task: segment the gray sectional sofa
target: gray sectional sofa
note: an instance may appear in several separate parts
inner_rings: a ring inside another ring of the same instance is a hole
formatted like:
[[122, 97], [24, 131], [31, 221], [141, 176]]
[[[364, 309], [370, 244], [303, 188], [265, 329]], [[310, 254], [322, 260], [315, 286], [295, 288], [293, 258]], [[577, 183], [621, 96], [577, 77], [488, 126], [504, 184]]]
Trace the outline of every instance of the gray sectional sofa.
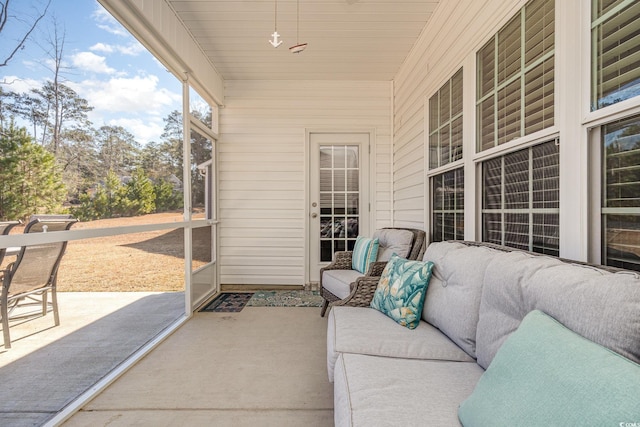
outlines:
[[[399, 425], [460, 426], [458, 407], [470, 396], [506, 340], [516, 331], [528, 313], [539, 310], [577, 334], [614, 352], [630, 364], [631, 376], [636, 374], [640, 385], [640, 295], [640, 276], [634, 272], [601, 268], [515, 250], [468, 242], [442, 242], [429, 245], [423, 259], [435, 264], [428, 288], [420, 324], [414, 331], [401, 326], [385, 315], [360, 303], [360, 307], [349, 306], [348, 300], [333, 306], [329, 314], [327, 338], [327, 362], [329, 379], [334, 383], [335, 426], [395, 426]], [[613, 418], [610, 425], [640, 421], [640, 393], [636, 403], [619, 409], [619, 419]], [[628, 387], [619, 391], [614, 384], [607, 384], [610, 373], [604, 372], [595, 385], [611, 392], [614, 399], [635, 392]], [[521, 384], [506, 384], [524, 396], [515, 400], [527, 409], [536, 410], [525, 381]], [[531, 344], [531, 354], [548, 343], [543, 339]], [[564, 383], [561, 375], [549, 383], [550, 388]], [[581, 425], [593, 425], [589, 419], [582, 419]], [[571, 425], [570, 418], [563, 424], [558, 417], [558, 425]], [[537, 425], [535, 415], [528, 425]], [[550, 357], [548, 353], [543, 353], [542, 362]], [[537, 384], [544, 390], [547, 384]], [[589, 400], [582, 397], [578, 403]], [[597, 412], [606, 417], [611, 415]]]

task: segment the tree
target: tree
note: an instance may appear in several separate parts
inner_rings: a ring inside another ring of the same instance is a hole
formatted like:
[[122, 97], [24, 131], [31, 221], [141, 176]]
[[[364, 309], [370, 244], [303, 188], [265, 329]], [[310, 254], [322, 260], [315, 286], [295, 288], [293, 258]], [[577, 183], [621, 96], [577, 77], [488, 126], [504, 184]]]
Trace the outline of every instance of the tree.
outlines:
[[155, 202], [156, 196], [154, 192], [154, 187], [152, 182], [146, 175], [143, 169], [137, 168], [133, 174], [130, 181], [126, 185], [126, 199], [128, 200], [127, 213], [131, 215], [137, 215], [148, 214], [154, 212], [156, 208]]
[[135, 137], [129, 132], [121, 126], [102, 126], [96, 133], [96, 139], [98, 154], [98, 158], [100, 161], [104, 177], [107, 171], [112, 171], [121, 176], [130, 174], [135, 170], [139, 148], [139, 144], [135, 141]]
[[0, 220], [26, 219], [29, 215], [41, 212], [49, 213], [60, 210], [64, 199], [65, 189], [60, 171], [58, 169], [54, 156], [39, 145], [34, 144], [24, 128], [20, 129], [16, 128], [14, 124], [10, 123], [9, 127], [0, 134]]
[[[21, 37], [13, 43], [9, 43], [6, 37], [1, 38], [4, 40], [3, 44], [5, 48], [8, 48], [8, 51], [2, 53], [0, 57], [0, 67], [6, 66], [13, 58], [18, 51], [22, 49], [30, 36], [37, 26], [39, 22], [43, 19], [47, 12], [52, 0], [48, 0], [42, 12], [38, 12], [34, 18], [27, 20], [31, 22], [23, 31]], [[12, 15], [9, 14], [11, 0], [0, 1], [0, 36], [8, 27], [9, 19]], [[22, 18], [19, 20], [14, 20], [18, 22], [27, 22]]]

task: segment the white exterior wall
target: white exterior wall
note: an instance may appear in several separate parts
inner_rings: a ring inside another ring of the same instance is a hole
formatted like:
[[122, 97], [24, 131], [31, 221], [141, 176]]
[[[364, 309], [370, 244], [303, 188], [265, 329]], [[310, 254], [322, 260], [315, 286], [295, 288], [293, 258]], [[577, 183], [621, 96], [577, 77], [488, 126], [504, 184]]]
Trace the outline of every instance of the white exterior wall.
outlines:
[[307, 184], [305, 130], [320, 131], [374, 131], [375, 146], [371, 149], [370, 175], [374, 181], [372, 188], [372, 229], [390, 225], [391, 169], [390, 165], [391, 147], [390, 131], [391, 91], [389, 82], [281, 81], [244, 81], [225, 81], [225, 104], [220, 110], [219, 169], [219, 257], [221, 269], [220, 283], [224, 285], [305, 285], [307, 232], [306, 223], [307, 208], [305, 198]]
[[555, 125], [547, 129], [480, 153], [475, 152], [476, 143], [475, 132], [476, 52], [518, 11], [526, 4], [526, 0], [452, 0], [441, 3], [394, 80], [394, 128], [393, 203], [394, 225], [430, 229], [429, 176], [445, 171], [447, 166], [429, 172], [426, 161], [428, 100], [460, 67], [464, 65], [464, 158], [457, 165], [465, 168], [465, 240], [480, 240], [481, 183], [478, 176], [481, 162], [489, 157], [524, 146], [560, 137], [560, 256], [581, 261], [600, 262], [600, 192], [598, 178], [602, 174], [598, 158], [594, 158], [594, 149], [599, 143], [596, 137], [598, 127], [605, 123], [640, 112], [640, 97], [636, 97], [594, 112], [589, 112], [591, 57], [590, 3], [582, 0], [555, 0]]
[[[489, 36], [495, 32], [506, 15], [510, 15], [526, 2], [520, 1], [490, 0], [482, 2], [475, 0], [442, 1], [394, 80], [394, 163], [393, 167], [394, 181], [394, 225], [428, 229], [428, 191], [426, 178], [425, 155], [426, 134], [425, 103], [463, 64], [469, 55], [475, 52]], [[465, 127], [465, 158], [470, 136], [466, 131], [475, 129], [468, 126], [474, 117], [474, 111], [467, 108], [467, 99], [474, 96], [473, 88], [468, 87], [469, 80], [464, 78], [465, 102], [464, 119]], [[470, 176], [465, 170], [465, 180]]]

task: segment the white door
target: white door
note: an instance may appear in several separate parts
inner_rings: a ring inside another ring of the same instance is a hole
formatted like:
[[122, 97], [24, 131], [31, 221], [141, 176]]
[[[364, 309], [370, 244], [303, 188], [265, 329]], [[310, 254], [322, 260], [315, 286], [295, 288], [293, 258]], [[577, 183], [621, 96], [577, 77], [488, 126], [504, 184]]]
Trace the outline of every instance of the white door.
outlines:
[[319, 281], [319, 269], [331, 262], [334, 253], [338, 251], [352, 250], [358, 234], [369, 235], [369, 178], [368, 174], [370, 133], [310, 133], [309, 138], [310, 152], [309, 205], [309, 280], [313, 283]]

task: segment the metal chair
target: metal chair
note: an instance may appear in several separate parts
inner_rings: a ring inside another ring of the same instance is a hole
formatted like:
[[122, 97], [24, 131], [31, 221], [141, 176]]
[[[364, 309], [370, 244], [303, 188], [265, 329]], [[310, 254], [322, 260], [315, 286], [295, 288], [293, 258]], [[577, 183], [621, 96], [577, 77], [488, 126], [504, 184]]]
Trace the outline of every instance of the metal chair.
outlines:
[[[8, 235], [11, 229], [17, 225], [21, 224], [21, 221], [7, 221], [3, 222], [0, 222], [0, 235]], [[1, 266], [3, 260], [6, 253], [6, 248], [0, 248], [0, 264]]]
[[[32, 312], [10, 317], [11, 313], [18, 307], [33, 305], [41, 306], [42, 317], [46, 315], [50, 305], [54, 314], [54, 319], [56, 327], [60, 324], [59, 319], [56, 288], [57, 271], [68, 242], [63, 242], [45, 243], [21, 247], [15, 262], [9, 264], [2, 274], [2, 291], [0, 297], [2, 323], [5, 349], [11, 347], [9, 328], [9, 320], [32, 317], [37, 314]], [[36, 219], [27, 224], [23, 233], [53, 232], [69, 230], [78, 220], [74, 219], [44, 220]], [[48, 292], [51, 292], [51, 302], [48, 302]]]

